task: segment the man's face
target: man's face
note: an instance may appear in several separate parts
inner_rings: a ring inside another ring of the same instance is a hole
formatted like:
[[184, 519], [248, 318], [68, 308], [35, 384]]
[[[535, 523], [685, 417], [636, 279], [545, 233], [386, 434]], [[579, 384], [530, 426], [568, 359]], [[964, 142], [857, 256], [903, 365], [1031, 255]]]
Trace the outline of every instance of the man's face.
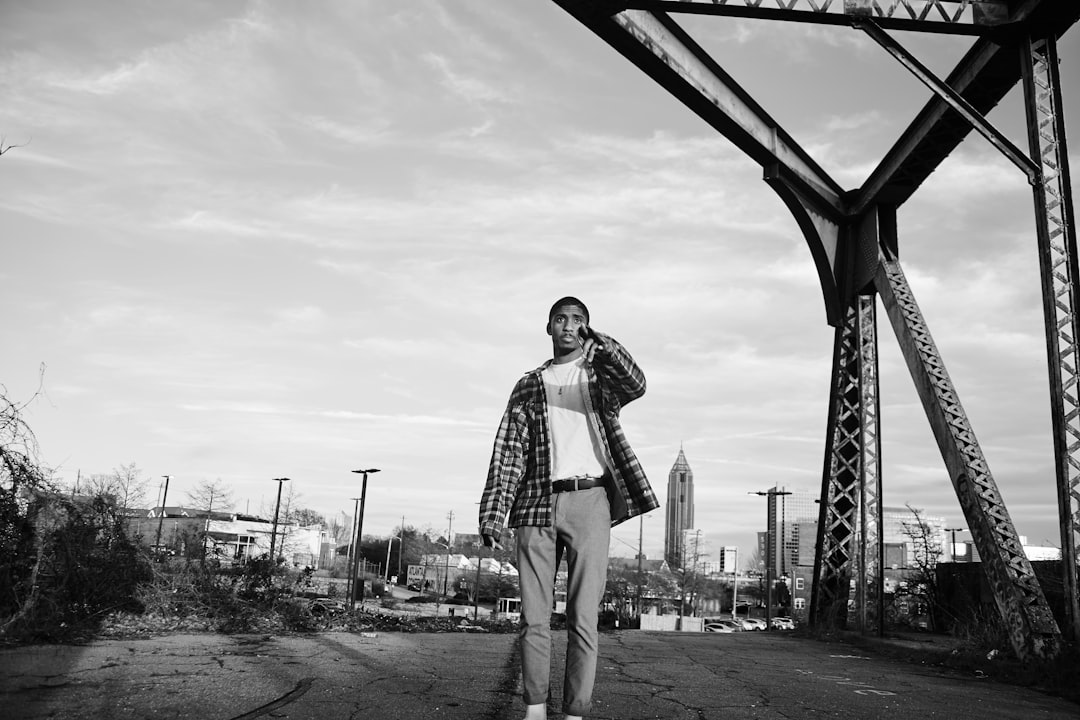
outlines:
[[558, 307], [552, 315], [547, 327], [548, 332], [552, 337], [553, 346], [558, 354], [563, 354], [580, 349], [581, 336], [579, 334], [581, 328], [587, 324], [583, 309], [575, 305], [564, 305]]

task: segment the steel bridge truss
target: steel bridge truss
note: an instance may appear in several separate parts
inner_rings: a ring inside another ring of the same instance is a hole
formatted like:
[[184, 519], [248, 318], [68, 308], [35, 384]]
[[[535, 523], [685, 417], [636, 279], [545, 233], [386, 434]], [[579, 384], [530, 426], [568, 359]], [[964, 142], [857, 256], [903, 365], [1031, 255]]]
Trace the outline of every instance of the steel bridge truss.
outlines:
[[[862, 630], [882, 629], [883, 566], [876, 307], [881, 300], [908, 365], [1015, 651], [1021, 658], [1054, 656], [1060, 648], [1061, 634], [899, 263], [896, 211], [974, 129], [1024, 172], [1033, 188], [1048, 355], [1068, 631], [1080, 641], [1076, 556], [1080, 530], [1080, 331], [1076, 310], [1080, 285], [1056, 42], [1080, 17], [1080, 4], [1074, 0], [553, 0], [759, 164], [765, 179], [793, 214], [808, 244], [822, 289], [827, 320], [836, 330], [810, 618], [814, 624], [846, 626], [854, 604], [854, 620]], [[934, 93], [860, 187], [849, 191], [837, 184], [671, 16], [670, 12], [847, 25], [865, 33]], [[888, 33], [891, 29], [973, 36], [973, 45], [948, 76], [939, 80]], [[1018, 82], [1024, 85], [1029, 152], [1017, 148], [985, 118]]]

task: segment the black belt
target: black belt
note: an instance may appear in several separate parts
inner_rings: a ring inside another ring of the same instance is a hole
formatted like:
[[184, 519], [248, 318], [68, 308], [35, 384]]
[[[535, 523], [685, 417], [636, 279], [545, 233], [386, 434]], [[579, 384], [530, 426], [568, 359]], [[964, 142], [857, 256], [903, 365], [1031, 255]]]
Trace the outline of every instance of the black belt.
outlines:
[[607, 483], [607, 476], [597, 477], [582, 476], [552, 481], [552, 493], [556, 493], [589, 489], [597, 487], [604, 487]]

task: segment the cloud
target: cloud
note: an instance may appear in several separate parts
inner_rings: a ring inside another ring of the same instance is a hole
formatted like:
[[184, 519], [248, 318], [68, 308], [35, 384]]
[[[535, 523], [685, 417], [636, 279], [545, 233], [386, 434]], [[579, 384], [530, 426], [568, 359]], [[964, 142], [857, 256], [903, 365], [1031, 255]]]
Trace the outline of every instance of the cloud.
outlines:
[[314, 130], [325, 134], [334, 139], [343, 141], [352, 145], [367, 147], [383, 146], [395, 140], [394, 133], [388, 128], [386, 123], [381, 123], [375, 127], [367, 127], [339, 122], [330, 118], [319, 116], [308, 116], [301, 118], [302, 122]]
[[490, 85], [477, 77], [471, 76], [455, 71], [451, 66], [451, 62], [444, 56], [428, 51], [421, 56], [423, 61], [441, 77], [443, 86], [453, 93], [471, 104], [481, 105], [491, 103], [509, 103], [514, 101], [511, 95]]

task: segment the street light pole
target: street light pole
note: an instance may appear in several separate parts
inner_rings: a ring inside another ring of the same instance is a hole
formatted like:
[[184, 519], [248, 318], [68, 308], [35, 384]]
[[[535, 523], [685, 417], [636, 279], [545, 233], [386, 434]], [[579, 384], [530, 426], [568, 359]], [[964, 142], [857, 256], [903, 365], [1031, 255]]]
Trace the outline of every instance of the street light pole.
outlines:
[[168, 487], [170, 476], [165, 474], [163, 477], [165, 481], [164, 486], [164, 492], [162, 498], [159, 516], [159, 520], [155, 542], [155, 552], [160, 554], [161, 550], [160, 545], [163, 520], [165, 515], [165, 511]]
[[347, 601], [351, 600], [354, 581], [353, 575], [354, 567], [353, 559], [356, 552], [356, 540], [357, 514], [360, 497], [349, 498], [354, 500], [354, 513], [350, 530], [350, 539], [347, 557], [347, 571], [346, 575], [347, 579], [345, 596]]
[[272, 481], [278, 482], [279, 486], [278, 490], [273, 523], [270, 548], [270, 559], [272, 565], [276, 564], [275, 547], [281, 496], [282, 488], [284, 482], [289, 481], [289, 478], [277, 478]]
[[[956, 532], [963, 532], [967, 530], [966, 528], [945, 528], [945, 531], [951, 533], [951, 538], [950, 559], [952, 562], [956, 562]], [[965, 551], [965, 557], [967, 554]]]
[[738, 548], [736, 547], [734, 555], [733, 581], [732, 612], [732, 619], [737, 620], [737, 602], [738, 580]]
[[[353, 473], [362, 474], [363, 477], [356, 536], [356, 546], [353, 557], [353, 575], [354, 579], [350, 603], [354, 607], [358, 596], [362, 603], [364, 598], [364, 587], [363, 580], [359, 575], [360, 545], [362, 538], [362, 528], [366, 497], [367, 480], [369, 474], [380, 472], [376, 467], [367, 469], [353, 470]], [[359, 585], [359, 592], [356, 591]]]
[[766, 630], [772, 630], [772, 612], [773, 578], [775, 555], [775, 534], [772, 520], [775, 515], [775, 497], [793, 494], [791, 492], [780, 490], [774, 487], [766, 491], [759, 491], [747, 493], [767, 497], [767, 501], [766, 566], [766, 583], [765, 594], [766, 616]]
[[402, 572], [402, 562], [404, 551], [404, 526], [405, 518], [403, 514], [401, 525], [399, 529], [399, 542], [398, 573], [399, 582], [401, 582]]
[[639, 515], [639, 540], [637, 558], [637, 587], [636, 600], [638, 620], [638, 626], [640, 629], [641, 618], [643, 614], [642, 606], [643, 596], [643, 525], [644, 515]]
[[[388, 540], [386, 562], [384, 576], [384, 583], [389, 584], [389, 563], [392, 545], [393, 541], [400, 539], [392, 536]], [[399, 554], [400, 552], [400, 543], [399, 545]]]
[[478, 618], [478, 610], [482, 559], [481, 550], [484, 546], [482, 544], [477, 547], [477, 569], [474, 590], [474, 623]]

